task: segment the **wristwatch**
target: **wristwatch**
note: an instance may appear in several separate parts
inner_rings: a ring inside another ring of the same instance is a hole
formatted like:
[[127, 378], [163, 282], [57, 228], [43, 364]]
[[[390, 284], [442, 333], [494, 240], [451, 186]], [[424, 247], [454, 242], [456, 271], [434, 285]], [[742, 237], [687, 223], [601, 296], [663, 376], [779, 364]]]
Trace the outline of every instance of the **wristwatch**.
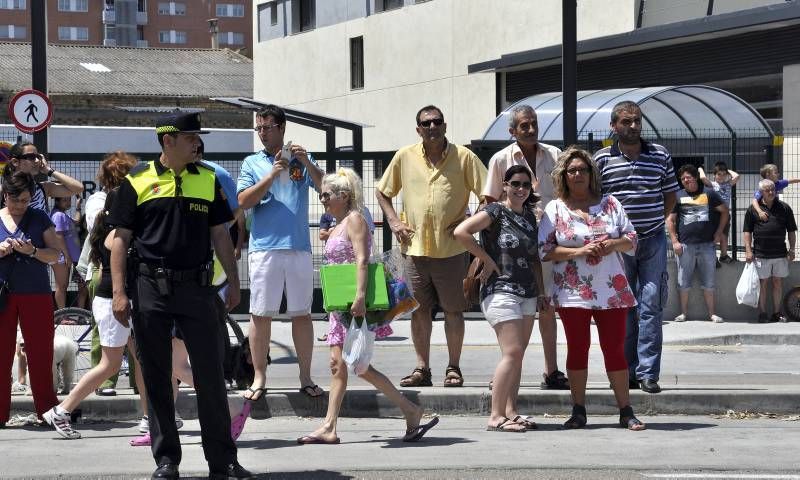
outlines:
[[38, 251], [37, 247], [34, 246], [33, 248], [34, 248], [32, 252], [29, 255], [29, 257], [35, 257]]
[[50, 177], [54, 174], [54, 169], [50, 168], [47, 173], [47, 176]]

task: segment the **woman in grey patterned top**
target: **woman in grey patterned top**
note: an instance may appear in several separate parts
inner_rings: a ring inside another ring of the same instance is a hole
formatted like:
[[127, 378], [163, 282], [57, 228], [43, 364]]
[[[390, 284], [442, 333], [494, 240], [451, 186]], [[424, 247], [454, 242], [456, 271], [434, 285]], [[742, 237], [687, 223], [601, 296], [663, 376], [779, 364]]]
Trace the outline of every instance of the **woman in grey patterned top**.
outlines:
[[[516, 406], [523, 359], [532, 331], [536, 309], [542, 307], [547, 300], [542, 289], [542, 276], [537, 244], [537, 224], [533, 206], [536, 198], [531, 189], [531, 172], [526, 166], [514, 165], [505, 172], [503, 187], [506, 194], [504, 200], [490, 204], [457, 227], [454, 233], [457, 240], [471, 253], [482, 261], [484, 266], [481, 276], [481, 308], [487, 320], [496, 332], [502, 355], [494, 374], [492, 392], [492, 405], [487, 430], [505, 432], [524, 432], [537, 427], [531, 417], [518, 414]], [[474, 235], [480, 231], [481, 246], [475, 241]]]

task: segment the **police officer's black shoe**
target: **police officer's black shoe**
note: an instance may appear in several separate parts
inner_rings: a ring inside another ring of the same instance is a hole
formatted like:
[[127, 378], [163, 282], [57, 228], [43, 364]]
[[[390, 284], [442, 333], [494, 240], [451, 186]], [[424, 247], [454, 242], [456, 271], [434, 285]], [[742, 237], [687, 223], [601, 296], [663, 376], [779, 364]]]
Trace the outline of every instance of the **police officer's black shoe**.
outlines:
[[661, 388], [657, 382], [657, 381], [650, 379], [644, 379], [640, 381], [640, 386], [641, 390], [647, 393], [655, 394], [661, 392]]
[[220, 480], [243, 479], [255, 479], [256, 477], [237, 462], [229, 464], [223, 471], [211, 471], [208, 477], [211, 480]]
[[151, 479], [178, 479], [179, 475], [178, 464], [170, 464], [168, 463], [159, 465], [157, 469], [152, 473]]

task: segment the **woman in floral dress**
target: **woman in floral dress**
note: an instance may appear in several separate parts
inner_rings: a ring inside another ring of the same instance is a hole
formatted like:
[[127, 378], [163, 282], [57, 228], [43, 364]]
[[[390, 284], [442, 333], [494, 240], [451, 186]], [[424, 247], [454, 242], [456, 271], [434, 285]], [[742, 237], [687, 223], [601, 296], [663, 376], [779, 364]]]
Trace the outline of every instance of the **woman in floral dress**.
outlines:
[[563, 428], [583, 428], [586, 424], [585, 394], [588, 366], [588, 354], [591, 341], [590, 320], [594, 317], [598, 332], [606, 369], [620, 413], [619, 425], [630, 430], [643, 430], [646, 426], [636, 418], [630, 405], [627, 364], [624, 351], [625, 330], [627, 310], [637, 304], [628, 282], [620, 253], [634, 254], [637, 238], [633, 227], [620, 203], [612, 195], [602, 196], [599, 172], [589, 153], [575, 147], [570, 147], [560, 155], [552, 174], [556, 198], [546, 206], [538, 234], [542, 261], [553, 261], [553, 288], [551, 298], [563, 323], [568, 343], [567, 366], [573, 405], [572, 414]]
[[[331, 384], [329, 392], [327, 414], [322, 426], [313, 432], [297, 439], [299, 444], [340, 444], [336, 430], [341, 404], [346, 390], [348, 371], [341, 352], [346, 333], [345, 318], [365, 317], [366, 311], [365, 302], [368, 264], [372, 240], [363, 212], [364, 208], [361, 180], [353, 169], [341, 168], [337, 172], [323, 177], [319, 198], [328, 213], [336, 218], [336, 225], [331, 231], [324, 248], [327, 264], [353, 263], [357, 264], [356, 294], [349, 312], [330, 312], [329, 317], [329, 327], [327, 342], [331, 349]], [[420, 424], [423, 414], [423, 409], [405, 398], [383, 374], [371, 365], [360, 377], [373, 385], [401, 409], [406, 419], [406, 432], [402, 441], [417, 441], [431, 428], [438, 423], [438, 416], [425, 424]], [[383, 338], [392, 334], [391, 326], [385, 325], [376, 330], [376, 338]]]

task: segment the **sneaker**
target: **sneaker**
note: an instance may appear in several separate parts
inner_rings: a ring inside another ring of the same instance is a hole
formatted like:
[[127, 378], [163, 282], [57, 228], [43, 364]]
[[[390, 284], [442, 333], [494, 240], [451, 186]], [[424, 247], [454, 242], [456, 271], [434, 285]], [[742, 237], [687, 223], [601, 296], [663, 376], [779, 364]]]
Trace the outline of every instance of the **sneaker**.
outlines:
[[176, 429], [180, 430], [183, 427], [184, 423], [183, 419], [180, 416], [176, 411], [175, 418]]
[[541, 389], [569, 390], [569, 382], [567, 378], [564, 373], [558, 370], [554, 370], [550, 375], [543, 374], [544, 380], [540, 385]]
[[149, 420], [147, 415], [144, 415], [141, 419], [139, 423], [138, 429], [140, 433], [149, 433]]
[[[81, 434], [78, 432], [72, 429], [70, 422], [70, 413], [65, 411], [56, 406], [43, 414], [43, 418], [46, 423], [54, 427], [57, 432], [63, 437], [67, 439], [77, 439], [81, 438]], [[62, 410], [59, 413], [56, 409]]]
[[717, 315], [711, 315], [710, 318], [711, 322], [716, 323], [724, 323], [724, 319], [721, 317]]
[[782, 323], [786, 323], [787, 321], [786, 317], [785, 317], [779, 313], [774, 313], [770, 319], [769, 323], [775, 323], [779, 322]]
[[12, 384], [11, 394], [12, 393], [23, 393], [27, 392], [28, 388], [28, 384], [23, 384], [16, 381]]
[[686, 316], [685, 314], [681, 314], [677, 316], [674, 319], [675, 322], [685, 322], [686, 320]]
[[729, 264], [734, 262], [735, 260], [727, 254], [719, 257], [719, 262], [726, 264]]

